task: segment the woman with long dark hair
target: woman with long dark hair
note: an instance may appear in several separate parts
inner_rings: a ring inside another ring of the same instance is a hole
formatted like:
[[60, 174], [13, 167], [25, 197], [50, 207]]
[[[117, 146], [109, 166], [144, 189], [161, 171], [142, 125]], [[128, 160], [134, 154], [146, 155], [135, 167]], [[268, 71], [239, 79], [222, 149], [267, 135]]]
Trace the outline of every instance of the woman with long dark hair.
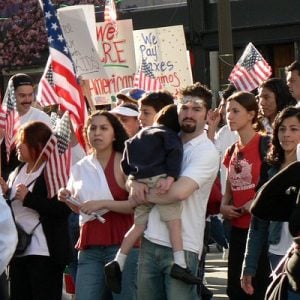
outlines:
[[279, 78], [270, 78], [261, 84], [258, 89], [258, 99], [260, 114], [259, 118], [263, 124], [267, 133], [271, 134], [273, 131], [272, 124], [275, 119], [276, 115], [286, 107], [292, 105], [294, 105], [298, 102], [293, 98], [285, 81]]
[[[74, 197], [79, 203], [79, 208], [69, 204], [72, 209], [80, 213], [80, 236], [77, 245], [79, 250], [77, 275], [76, 280], [76, 300], [97, 300], [102, 299], [105, 292], [104, 266], [115, 257], [125, 234], [131, 227], [133, 223], [133, 210], [128, 200], [128, 193], [125, 189], [126, 178], [121, 170], [120, 165], [125, 141], [128, 137], [122, 125], [114, 115], [106, 111], [97, 111], [90, 115], [85, 126], [85, 133], [91, 153], [72, 167], [70, 179], [66, 188], [60, 190], [59, 199], [67, 203], [70, 196]], [[136, 299], [137, 248], [130, 252], [124, 268], [122, 282], [122, 290], [121, 294], [113, 293], [113, 299], [132, 300]], [[104, 218], [105, 222], [94, 215], [95, 211]]]
[[[249, 231], [242, 272], [242, 287], [247, 294], [252, 294], [254, 290], [252, 283], [252, 279], [256, 276], [258, 259], [261, 250], [266, 241], [268, 241], [268, 254], [272, 271], [273, 272], [292, 244], [292, 237], [289, 231], [287, 222], [266, 221], [253, 216]], [[290, 107], [286, 107], [276, 118], [274, 124], [274, 129], [271, 148], [268, 154], [268, 161], [272, 166], [268, 172], [270, 178], [278, 172], [297, 160], [296, 152], [297, 146], [300, 142], [300, 108]]]
[[[226, 113], [227, 121], [230, 129], [238, 131], [239, 139], [225, 154], [223, 162], [227, 169], [227, 177], [226, 190], [223, 197], [220, 211], [226, 219], [230, 220], [231, 225], [231, 229], [229, 245], [228, 268], [228, 280], [227, 293], [230, 300], [253, 299], [263, 299], [265, 290], [267, 286], [267, 278], [260, 278], [257, 284], [262, 286], [256, 288], [256, 293], [252, 296], [247, 295], [240, 287], [240, 277], [247, 237], [251, 216], [249, 210], [255, 194], [255, 188], [259, 182], [263, 163], [260, 152], [260, 145], [262, 137], [259, 131], [263, 128], [258, 119], [258, 105], [254, 95], [247, 92], [237, 92], [227, 99]], [[262, 263], [259, 267], [263, 268]]]
[[8, 182], [8, 186], [4, 189], [11, 204], [16, 223], [20, 226], [28, 233], [32, 232], [32, 237], [31, 242], [22, 254], [15, 255], [10, 264], [10, 295], [12, 300], [27, 300], [38, 299], [61, 300], [63, 274], [66, 264], [71, 260], [71, 251], [68, 226], [68, 217], [71, 211], [65, 204], [58, 200], [56, 196], [49, 198], [48, 193], [47, 186], [43, 171], [46, 163], [46, 158], [43, 154], [44, 149], [52, 134], [50, 128], [42, 122], [31, 122], [25, 124], [18, 132], [17, 142], [16, 147], [18, 159], [23, 163], [10, 174]]

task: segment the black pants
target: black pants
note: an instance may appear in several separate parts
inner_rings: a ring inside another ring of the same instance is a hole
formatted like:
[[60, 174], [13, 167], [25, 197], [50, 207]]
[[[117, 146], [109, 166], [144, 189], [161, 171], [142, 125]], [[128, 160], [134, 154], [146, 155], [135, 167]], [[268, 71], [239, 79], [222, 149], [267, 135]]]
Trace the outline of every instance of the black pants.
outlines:
[[241, 272], [244, 255], [247, 239], [248, 230], [232, 227], [230, 235], [229, 251], [228, 260], [228, 274], [227, 293], [230, 300], [263, 300], [265, 295], [266, 289], [270, 281], [269, 277], [270, 273], [270, 268], [267, 253], [267, 247], [265, 247], [260, 257], [257, 270], [256, 276], [253, 281], [253, 284], [255, 291], [253, 295], [248, 295], [242, 290], [240, 282]]
[[31, 255], [27, 256], [15, 258], [10, 262], [10, 278], [11, 282], [10, 289], [11, 300], [61, 300], [62, 294], [62, 285], [64, 266], [56, 264], [51, 258], [47, 256]]

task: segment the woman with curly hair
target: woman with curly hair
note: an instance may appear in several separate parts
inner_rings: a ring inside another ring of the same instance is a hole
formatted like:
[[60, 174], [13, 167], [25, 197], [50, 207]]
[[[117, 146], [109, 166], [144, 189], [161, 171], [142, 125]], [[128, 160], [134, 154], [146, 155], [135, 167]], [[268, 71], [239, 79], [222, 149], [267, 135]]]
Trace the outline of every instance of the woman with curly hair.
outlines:
[[[241, 284], [244, 291], [250, 295], [254, 293], [254, 288], [252, 284], [252, 279], [257, 275], [257, 268], [258, 258], [264, 244], [268, 241], [268, 253], [271, 269], [274, 271], [279, 263], [290, 247], [292, 243], [292, 237], [288, 229], [288, 222], [266, 221], [253, 216], [250, 227], [244, 259], [242, 273], [242, 279]], [[274, 130], [272, 140], [272, 145], [268, 154], [268, 162], [272, 165], [268, 171], [269, 179], [278, 172], [297, 160], [296, 150], [297, 146], [300, 142], [300, 108], [290, 107], [286, 107], [276, 118], [274, 124]]]
[[266, 131], [269, 134], [273, 133], [272, 124], [275, 119], [276, 115], [286, 107], [288, 106], [295, 105], [297, 102], [292, 96], [286, 83], [286, 82], [279, 78], [270, 78], [261, 84], [258, 89], [258, 99], [260, 114], [259, 118], [263, 124]]

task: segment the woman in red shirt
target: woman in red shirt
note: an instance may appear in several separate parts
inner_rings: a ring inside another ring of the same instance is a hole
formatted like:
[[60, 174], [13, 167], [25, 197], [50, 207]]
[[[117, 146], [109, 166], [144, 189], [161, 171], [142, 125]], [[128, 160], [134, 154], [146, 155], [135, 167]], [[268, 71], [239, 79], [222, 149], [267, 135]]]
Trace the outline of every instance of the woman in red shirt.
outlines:
[[[90, 116], [85, 127], [86, 138], [91, 148], [91, 153], [72, 167], [71, 174], [67, 187], [59, 191], [59, 199], [68, 203], [70, 195], [80, 203], [77, 207], [69, 204], [72, 209], [80, 213], [80, 236], [76, 247], [79, 249], [78, 266], [76, 281], [76, 300], [96, 300], [103, 299], [105, 290], [104, 265], [114, 258], [126, 232], [130, 229], [133, 223], [132, 208], [128, 201], [128, 194], [124, 187], [126, 179], [120, 168], [120, 162], [124, 145], [127, 135], [122, 125], [115, 116], [105, 111], [97, 111]], [[131, 300], [136, 298], [136, 294], [137, 250], [133, 249], [126, 262], [122, 275], [122, 294], [113, 293], [113, 299]], [[91, 213], [97, 210], [97, 215], [105, 219], [101, 223], [101, 218], [97, 218]]]
[[[258, 105], [254, 95], [247, 92], [238, 92], [228, 98], [226, 110], [227, 116], [227, 121], [231, 130], [237, 130], [240, 139], [234, 144], [234, 149], [225, 153], [223, 162], [227, 170], [227, 177], [226, 190], [222, 200], [221, 212], [225, 218], [230, 220], [232, 227], [230, 235], [228, 263], [228, 280], [227, 293], [230, 300], [255, 299], [263, 299], [268, 280], [267, 279], [268, 271], [260, 273], [266, 277], [258, 281], [263, 287], [256, 287], [256, 294], [249, 296], [240, 288], [240, 276], [249, 225], [251, 216], [249, 210], [253, 198], [255, 194], [255, 190], [260, 178], [262, 162], [260, 152], [260, 140], [261, 136], [259, 132], [262, 127], [258, 120]], [[265, 268], [269, 269], [267, 263]]]

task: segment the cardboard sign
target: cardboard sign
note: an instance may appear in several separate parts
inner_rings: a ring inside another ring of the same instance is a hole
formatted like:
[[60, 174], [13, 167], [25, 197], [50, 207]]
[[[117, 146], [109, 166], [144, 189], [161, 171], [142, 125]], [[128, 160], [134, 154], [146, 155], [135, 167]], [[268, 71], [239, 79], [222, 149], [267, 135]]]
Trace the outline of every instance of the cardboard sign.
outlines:
[[94, 5], [77, 5], [58, 9], [58, 18], [71, 55], [76, 71], [77, 76], [83, 79], [100, 78], [98, 77], [108, 78], [99, 57], [96, 38], [96, 27]]
[[95, 105], [100, 105], [109, 104], [114, 101], [114, 97], [122, 88], [131, 87], [133, 86], [133, 81], [136, 68], [133, 38], [133, 33], [132, 20], [121, 20], [116, 22], [116, 25], [111, 23], [97, 23], [96, 25], [98, 49], [101, 63], [102, 63], [108, 78], [100, 77], [96, 79], [89, 80], [89, 91], [93, 100]]
[[155, 76], [159, 78], [165, 89], [175, 94], [177, 93], [180, 88], [193, 83], [190, 62], [187, 54], [185, 38], [183, 28], [180, 24], [179, 26], [173, 26], [149, 29], [135, 30], [133, 34], [134, 38], [136, 61], [138, 65], [141, 64], [142, 59], [145, 59], [150, 66]]

